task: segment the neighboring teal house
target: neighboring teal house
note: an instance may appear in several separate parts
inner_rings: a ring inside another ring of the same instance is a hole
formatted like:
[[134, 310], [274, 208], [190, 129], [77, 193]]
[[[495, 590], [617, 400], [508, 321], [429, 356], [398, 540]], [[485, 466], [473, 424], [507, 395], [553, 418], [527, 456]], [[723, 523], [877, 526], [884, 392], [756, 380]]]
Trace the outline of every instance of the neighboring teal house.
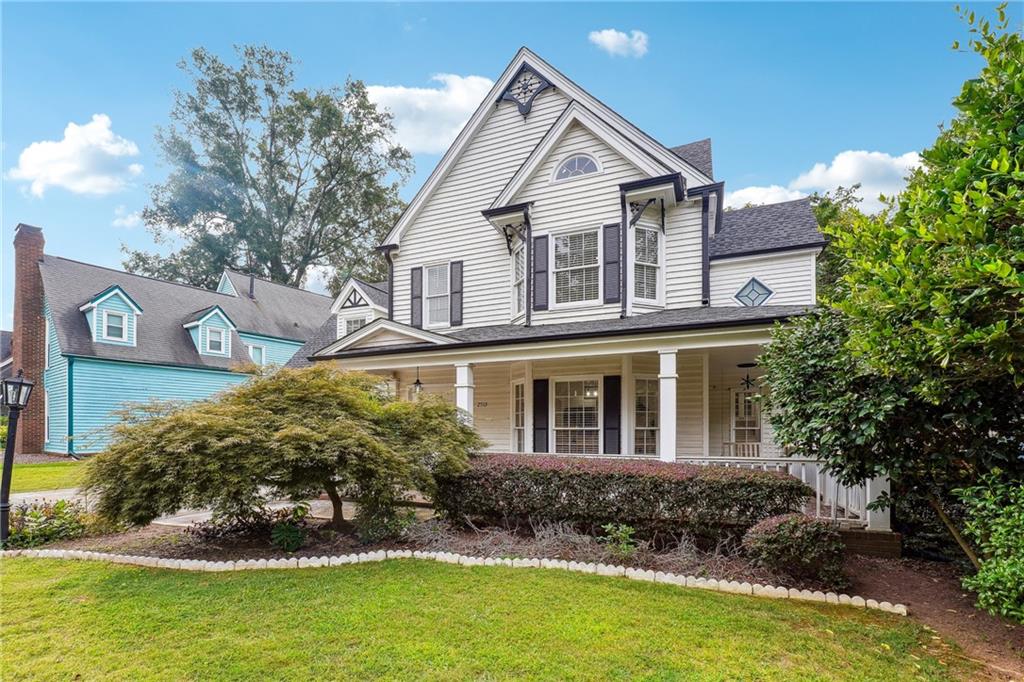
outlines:
[[150, 400], [196, 400], [249, 379], [252, 365], [284, 365], [331, 314], [332, 298], [226, 270], [216, 291], [148, 278], [45, 254], [37, 266], [41, 276], [46, 339], [42, 395], [45, 413], [45, 452], [72, 454], [94, 453], [105, 448], [119, 409]]

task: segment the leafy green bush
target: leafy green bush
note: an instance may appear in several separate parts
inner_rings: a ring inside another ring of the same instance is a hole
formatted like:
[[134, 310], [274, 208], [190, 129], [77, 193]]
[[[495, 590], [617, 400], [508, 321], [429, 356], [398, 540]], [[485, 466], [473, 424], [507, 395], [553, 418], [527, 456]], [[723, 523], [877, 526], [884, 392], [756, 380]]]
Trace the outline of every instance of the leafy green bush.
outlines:
[[456, 523], [469, 519], [508, 526], [567, 521], [591, 533], [606, 524], [628, 524], [647, 537], [663, 533], [688, 532], [709, 538], [744, 530], [761, 519], [799, 509], [812, 490], [789, 475], [743, 469], [676, 464], [649, 461], [521, 455], [489, 455], [472, 458], [469, 469], [459, 474], [439, 477], [434, 508]]
[[8, 431], [8, 416], [0, 416], [0, 449], [6, 446], [7, 437]]
[[304, 502], [289, 508], [279, 509], [273, 513], [274, 520], [270, 533], [271, 542], [280, 549], [287, 552], [293, 552], [299, 549], [304, 543], [306, 539], [306, 521], [310, 513], [310, 506]]
[[770, 571], [788, 576], [799, 581], [812, 581], [837, 590], [848, 583], [841, 570], [845, 546], [838, 531], [833, 525], [801, 514], [787, 514], [766, 519], [751, 527], [743, 538], [743, 548], [754, 564]]
[[399, 537], [416, 520], [413, 509], [400, 507], [393, 503], [383, 504], [364, 504], [360, 505], [352, 521], [357, 536], [363, 543], [371, 543]]
[[29, 548], [56, 541], [74, 539], [86, 535], [89, 527], [89, 516], [81, 504], [64, 500], [54, 502], [26, 503], [14, 507], [11, 517], [11, 525], [8, 546], [12, 548]]
[[634, 536], [636, 531], [633, 527], [626, 524], [605, 524], [602, 528], [605, 534], [599, 539], [617, 559], [629, 559], [637, 552], [638, 543]]
[[996, 471], [982, 478], [980, 484], [957, 491], [967, 510], [966, 533], [979, 548], [983, 563], [975, 575], [965, 578], [964, 585], [978, 594], [978, 605], [990, 612], [1002, 615], [1024, 623], [1024, 481], [1005, 479], [1000, 471]]

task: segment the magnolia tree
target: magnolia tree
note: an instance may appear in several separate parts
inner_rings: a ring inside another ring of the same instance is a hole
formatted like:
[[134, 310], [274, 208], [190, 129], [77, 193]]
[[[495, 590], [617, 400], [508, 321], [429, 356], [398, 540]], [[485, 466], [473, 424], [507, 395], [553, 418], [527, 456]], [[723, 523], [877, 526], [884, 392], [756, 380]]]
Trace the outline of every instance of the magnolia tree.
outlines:
[[399, 401], [388, 395], [377, 377], [319, 366], [300, 370], [285, 369], [264, 377], [257, 377], [212, 399], [183, 406], [152, 405], [133, 413], [115, 429], [114, 441], [90, 466], [85, 487], [99, 495], [97, 510], [103, 517], [139, 525], [183, 508], [210, 508], [220, 517], [245, 517], [262, 508], [268, 495], [300, 501], [326, 493], [333, 505], [332, 526], [340, 529], [347, 524], [342, 507], [344, 497], [358, 501], [361, 522], [387, 522], [405, 492], [414, 489], [432, 495], [435, 475], [458, 473], [466, 466], [468, 455], [484, 445], [476, 432], [459, 419], [455, 406], [427, 397], [414, 402]]

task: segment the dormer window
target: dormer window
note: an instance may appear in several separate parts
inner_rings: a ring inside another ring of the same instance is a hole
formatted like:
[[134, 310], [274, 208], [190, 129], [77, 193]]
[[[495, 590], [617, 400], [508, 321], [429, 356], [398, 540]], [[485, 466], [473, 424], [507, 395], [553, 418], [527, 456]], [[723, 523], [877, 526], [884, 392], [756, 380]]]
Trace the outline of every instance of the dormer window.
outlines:
[[575, 154], [566, 159], [558, 166], [553, 179], [556, 182], [572, 179], [578, 177], [599, 172], [599, 167], [596, 160], [591, 156], [584, 154]]
[[207, 352], [220, 354], [224, 352], [224, 333], [222, 329], [214, 328], [209, 328], [207, 331]]
[[125, 342], [127, 340], [127, 331], [126, 314], [118, 312], [108, 311], [104, 311], [103, 316], [103, 329], [102, 336], [104, 340]]

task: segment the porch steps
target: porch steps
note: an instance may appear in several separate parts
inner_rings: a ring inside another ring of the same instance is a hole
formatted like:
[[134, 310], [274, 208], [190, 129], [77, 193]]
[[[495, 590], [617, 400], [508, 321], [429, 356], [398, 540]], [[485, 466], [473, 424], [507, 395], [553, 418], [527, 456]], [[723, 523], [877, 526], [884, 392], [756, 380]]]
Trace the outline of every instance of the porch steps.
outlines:
[[901, 558], [901, 534], [889, 531], [875, 531], [863, 529], [840, 529], [840, 535], [845, 544], [847, 553], [885, 558]]

